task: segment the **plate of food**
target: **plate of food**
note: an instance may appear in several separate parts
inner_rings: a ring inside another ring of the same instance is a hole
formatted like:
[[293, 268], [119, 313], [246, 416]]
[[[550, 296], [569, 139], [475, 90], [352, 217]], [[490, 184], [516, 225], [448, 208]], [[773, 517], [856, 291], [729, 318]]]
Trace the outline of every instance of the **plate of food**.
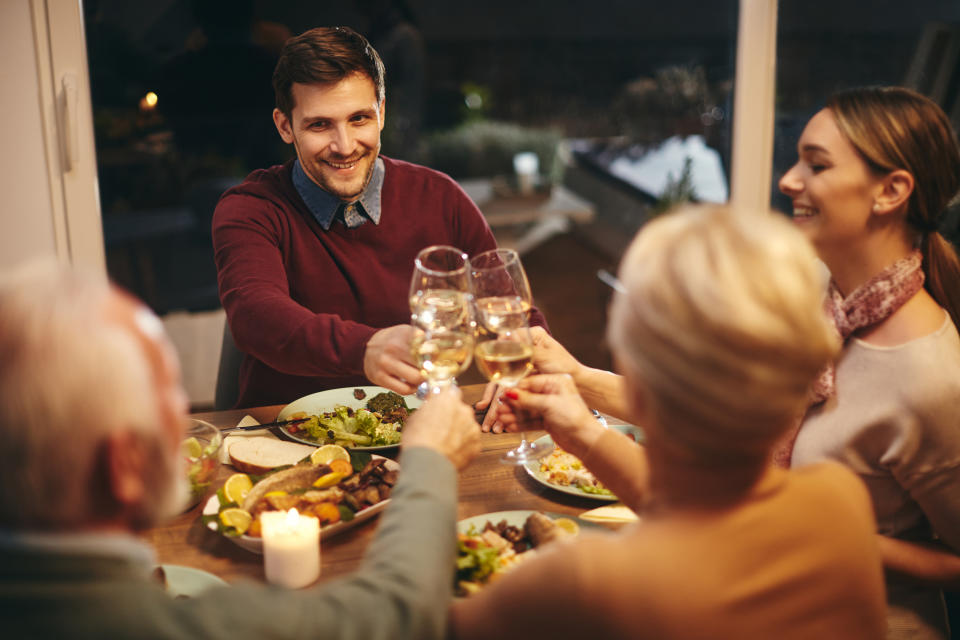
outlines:
[[[572, 495], [602, 501], [614, 502], [618, 499], [610, 490], [603, 486], [576, 456], [555, 446], [550, 454], [539, 460], [531, 460], [524, 464], [524, 469], [534, 480], [552, 489]], [[632, 425], [614, 425], [607, 428], [618, 430], [637, 442], [641, 442], [643, 438], [642, 429]], [[536, 440], [537, 446], [549, 447], [553, 445], [552, 438], [548, 435]]]
[[579, 535], [581, 527], [600, 528], [595, 524], [572, 517], [559, 514], [525, 510], [515, 510], [489, 513], [467, 518], [457, 523], [458, 554], [456, 562], [455, 592], [459, 597], [467, 596], [477, 591], [490, 581], [524, 561], [535, 556], [538, 549], [549, 542], [572, 539]]
[[414, 395], [402, 396], [379, 386], [366, 386], [335, 389], [315, 393], [301, 398], [285, 406], [277, 416], [277, 421], [304, 418], [310, 418], [299, 424], [280, 427], [285, 434], [296, 441], [315, 446], [326, 444], [336, 444], [353, 449], [372, 451], [391, 449], [398, 446], [403, 423], [411, 412], [421, 405], [421, 401]]
[[262, 542], [259, 517], [264, 511], [287, 511], [295, 508], [300, 513], [318, 518], [321, 523], [321, 538], [327, 538], [367, 520], [380, 512], [387, 506], [392, 488], [396, 483], [399, 466], [395, 461], [363, 451], [347, 450], [337, 445], [326, 445], [316, 449], [310, 457], [295, 464], [271, 470], [263, 475], [240, 473], [230, 476], [225, 483], [205, 504], [202, 517], [208, 528], [219, 533], [246, 550], [262, 554]]

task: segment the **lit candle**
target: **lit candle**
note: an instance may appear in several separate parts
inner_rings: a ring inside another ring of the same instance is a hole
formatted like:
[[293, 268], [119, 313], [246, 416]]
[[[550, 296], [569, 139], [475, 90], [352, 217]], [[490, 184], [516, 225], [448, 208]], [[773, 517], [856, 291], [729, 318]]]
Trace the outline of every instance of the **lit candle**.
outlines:
[[289, 588], [301, 588], [314, 582], [320, 574], [320, 562], [319, 521], [316, 517], [302, 516], [295, 509], [291, 509], [287, 512], [265, 512], [260, 515], [262, 530], [263, 550], [266, 578], [268, 582]]

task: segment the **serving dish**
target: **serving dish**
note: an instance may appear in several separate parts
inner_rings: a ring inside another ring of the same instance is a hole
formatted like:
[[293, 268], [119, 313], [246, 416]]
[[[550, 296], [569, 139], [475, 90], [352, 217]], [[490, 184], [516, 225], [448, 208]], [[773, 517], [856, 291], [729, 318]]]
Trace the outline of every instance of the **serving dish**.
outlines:
[[[322, 527], [320, 531], [321, 539], [329, 538], [368, 520], [385, 509], [390, 502], [389, 498], [354, 513], [353, 519], [343, 520]], [[224, 536], [245, 550], [255, 553], [263, 553], [262, 538], [244, 534], [239, 536]], [[205, 504], [202, 512], [202, 516], [216, 516], [220, 509], [221, 504], [218, 496], [215, 492]], [[400, 465], [394, 461], [374, 454], [373, 458], [381, 458], [385, 459], [384, 466], [388, 471], [399, 470]], [[207, 522], [207, 527], [215, 533], [218, 529], [216, 522]]]

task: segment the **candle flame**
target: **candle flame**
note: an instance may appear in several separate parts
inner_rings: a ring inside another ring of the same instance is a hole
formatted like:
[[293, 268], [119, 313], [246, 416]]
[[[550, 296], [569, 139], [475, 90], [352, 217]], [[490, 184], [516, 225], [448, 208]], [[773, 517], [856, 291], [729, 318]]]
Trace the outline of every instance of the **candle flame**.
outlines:
[[300, 516], [296, 508], [291, 508], [287, 513], [286, 523], [288, 527], [296, 527], [299, 523]]

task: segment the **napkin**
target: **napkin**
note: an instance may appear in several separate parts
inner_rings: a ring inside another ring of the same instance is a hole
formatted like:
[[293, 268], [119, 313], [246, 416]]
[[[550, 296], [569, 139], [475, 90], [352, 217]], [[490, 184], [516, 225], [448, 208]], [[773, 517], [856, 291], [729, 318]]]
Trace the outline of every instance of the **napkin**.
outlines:
[[601, 523], [628, 523], [638, 521], [639, 517], [630, 509], [622, 503], [614, 503], [616, 504], [605, 505], [583, 513], [578, 516], [579, 518], [590, 521]]
[[[255, 436], [274, 438], [280, 440], [268, 429], [258, 429], [256, 430], [243, 431], [232, 433], [227, 435], [220, 450], [220, 461], [225, 464], [230, 464], [229, 450], [230, 446], [238, 439]], [[245, 415], [237, 424], [239, 427], [252, 426], [260, 424], [256, 419], [249, 415]]]

